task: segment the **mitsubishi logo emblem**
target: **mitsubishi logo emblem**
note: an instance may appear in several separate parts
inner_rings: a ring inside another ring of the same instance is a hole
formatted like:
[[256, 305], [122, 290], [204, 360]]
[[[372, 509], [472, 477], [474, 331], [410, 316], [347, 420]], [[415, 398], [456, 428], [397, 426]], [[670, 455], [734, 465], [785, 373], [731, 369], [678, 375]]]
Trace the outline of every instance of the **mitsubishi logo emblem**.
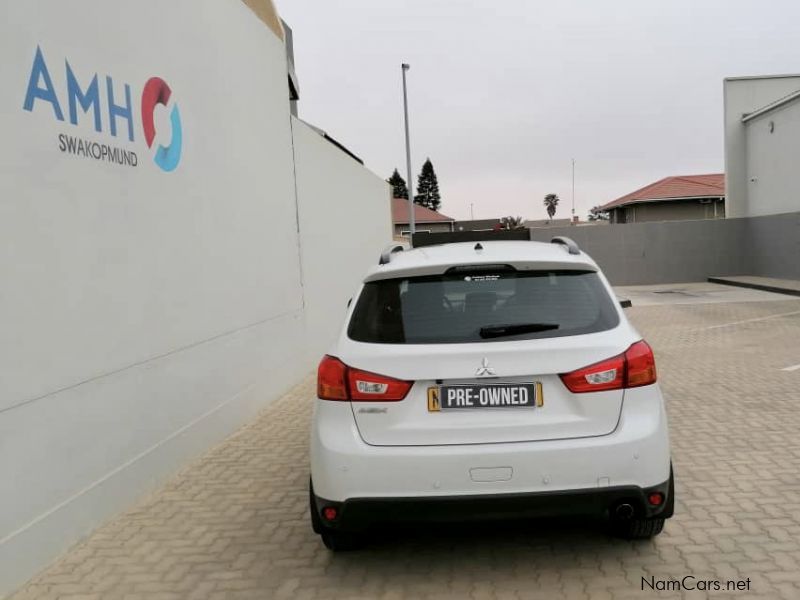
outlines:
[[486, 376], [494, 376], [496, 373], [494, 369], [489, 366], [488, 358], [484, 357], [481, 362], [481, 366], [477, 369], [476, 374], [477, 377]]

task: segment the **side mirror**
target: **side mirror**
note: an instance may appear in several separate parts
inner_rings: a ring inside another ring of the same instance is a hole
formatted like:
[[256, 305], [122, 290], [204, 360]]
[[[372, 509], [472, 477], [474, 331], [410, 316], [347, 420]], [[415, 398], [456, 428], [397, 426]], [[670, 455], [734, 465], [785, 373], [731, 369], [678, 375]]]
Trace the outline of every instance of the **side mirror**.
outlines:
[[347, 304], [347, 308], [349, 308], [352, 302], [352, 296], [349, 300], [348, 298]]
[[618, 300], [620, 305], [623, 309], [627, 308], [632, 307], [632, 300], [628, 299], [619, 298]]

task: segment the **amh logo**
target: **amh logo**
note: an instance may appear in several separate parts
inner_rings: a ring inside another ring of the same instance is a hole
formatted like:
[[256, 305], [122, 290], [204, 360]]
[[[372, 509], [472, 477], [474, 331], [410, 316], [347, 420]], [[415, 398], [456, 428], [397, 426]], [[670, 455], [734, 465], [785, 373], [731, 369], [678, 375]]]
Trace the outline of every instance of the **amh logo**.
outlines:
[[[82, 86], [66, 59], [66, 92], [69, 122], [73, 125], [78, 125], [78, 108], [85, 114], [91, 113], [95, 131], [103, 132], [101, 113], [101, 95], [97, 72], [87, 86]], [[49, 104], [56, 120], [64, 122], [65, 116], [41, 48], [37, 46], [24, 99], [23, 109], [32, 113], [37, 101]], [[133, 166], [139, 164], [134, 152], [59, 133], [59, 149], [78, 156]], [[111, 76], [105, 76], [105, 84], [108, 128], [111, 136], [117, 137], [118, 124], [123, 121], [127, 126], [127, 137], [130, 142], [134, 142], [134, 121], [130, 84], [123, 84], [124, 103], [117, 104], [114, 81]], [[152, 77], [146, 82], [141, 95], [142, 123], [147, 147], [152, 148], [155, 138], [154, 111], [158, 103], [166, 107], [172, 93], [167, 83], [159, 77]], [[182, 150], [182, 123], [177, 105], [173, 105], [170, 115], [172, 138], [168, 146], [159, 145], [155, 150], [154, 163], [165, 172], [173, 171], [180, 162]]]
[[[142, 121], [144, 130], [145, 140], [149, 148], [152, 148], [155, 136], [154, 113], [156, 105], [160, 104], [166, 107], [171, 95], [171, 90], [167, 83], [157, 77], [152, 77], [145, 84], [141, 100]], [[170, 119], [172, 131], [172, 138], [169, 146], [158, 145], [153, 161], [163, 170], [169, 172], [176, 168], [180, 160], [182, 145], [182, 129], [180, 115], [177, 104], [174, 104], [170, 113]]]

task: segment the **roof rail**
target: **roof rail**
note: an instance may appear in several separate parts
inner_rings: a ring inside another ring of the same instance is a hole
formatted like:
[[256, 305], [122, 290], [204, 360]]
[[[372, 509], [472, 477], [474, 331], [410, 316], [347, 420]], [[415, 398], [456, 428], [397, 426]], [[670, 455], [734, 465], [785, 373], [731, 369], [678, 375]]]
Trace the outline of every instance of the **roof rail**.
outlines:
[[577, 255], [580, 254], [580, 249], [575, 241], [568, 237], [562, 236], [558, 236], [551, 239], [551, 243], [560, 244], [565, 246], [569, 254]]
[[393, 253], [405, 251], [409, 248], [408, 244], [402, 243], [394, 243], [387, 246], [383, 251], [380, 256], [379, 263], [377, 264], [382, 265], [387, 264], [391, 261], [391, 257]]

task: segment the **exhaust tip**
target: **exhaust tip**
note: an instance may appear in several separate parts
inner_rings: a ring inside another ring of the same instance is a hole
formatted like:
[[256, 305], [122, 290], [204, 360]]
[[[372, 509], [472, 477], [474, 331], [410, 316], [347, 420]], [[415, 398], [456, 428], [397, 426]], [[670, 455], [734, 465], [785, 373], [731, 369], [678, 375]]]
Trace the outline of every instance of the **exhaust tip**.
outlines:
[[632, 505], [628, 503], [620, 503], [615, 509], [614, 513], [616, 517], [621, 520], [627, 520], [631, 519], [634, 515], [634, 509]]

